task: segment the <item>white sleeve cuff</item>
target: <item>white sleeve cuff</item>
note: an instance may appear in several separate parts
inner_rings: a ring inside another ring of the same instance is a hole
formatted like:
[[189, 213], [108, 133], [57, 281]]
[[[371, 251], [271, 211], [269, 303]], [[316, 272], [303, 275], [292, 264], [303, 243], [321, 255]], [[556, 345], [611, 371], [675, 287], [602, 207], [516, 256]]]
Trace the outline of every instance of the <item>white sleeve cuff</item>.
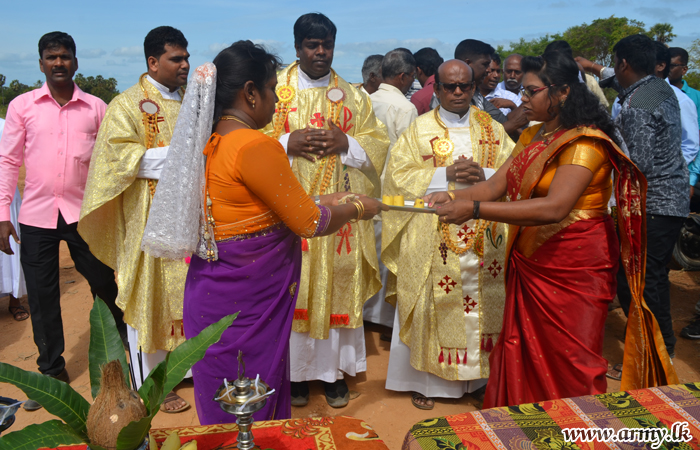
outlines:
[[496, 173], [496, 170], [491, 168], [483, 168], [485, 179], [487, 180]]
[[433, 176], [430, 184], [424, 195], [427, 195], [436, 192], [447, 191], [449, 186], [446, 176], [446, 167], [438, 167], [435, 172]]
[[141, 160], [138, 172], [135, 178], [154, 179], [159, 179], [167, 157], [169, 146], [153, 148], [147, 150]]
[[347, 152], [340, 153], [341, 163], [350, 167], [356, 168], [361, 170], [366, 169], [369, 165], [369, 160], [365, 151], [356, 139], [350, 136], [346, 135], [349, 144]]
[[[284, 148], [285, 152], [287, 152], [288, 142], [290, 135], [290, 133], [286, 133], [279, 138], [279, 141]], [[293, 160], [294, 157], [288, 155], [289, 162], [291, 167]]]

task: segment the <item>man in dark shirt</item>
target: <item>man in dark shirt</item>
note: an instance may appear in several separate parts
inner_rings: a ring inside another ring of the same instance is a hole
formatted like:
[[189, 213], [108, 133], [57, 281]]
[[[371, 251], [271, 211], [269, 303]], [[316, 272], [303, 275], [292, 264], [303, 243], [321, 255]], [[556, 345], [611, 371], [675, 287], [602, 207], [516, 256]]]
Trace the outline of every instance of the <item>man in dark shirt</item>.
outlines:
[[[647, 255], [644, 299], [657, 320], [669, 354], [673, 358], [676, 339], [673, 332], [670, 308], [670, 288], [667, 265], [671, 259], [674, 246], [678, 238], [683, 221], [689, 213], [689, 173], [681, 151], [681, 121], [679, 104], [673, 90], [666, 81], [655, 76], [656, 51], [654, 42], [645, 35], [634, 35], [621, 39], [614, 47], [615, 75], [621, 89], [618, 96], [621, 110], [615, 121], [622, 134], [632, 160], [644, 174], [648, 183], [646, 204], [647, 224]], [[618, 295], [623, 309], [628, 312], [630, 301], [630, 295], [624, 272], [620, 271], [618, 275]]]

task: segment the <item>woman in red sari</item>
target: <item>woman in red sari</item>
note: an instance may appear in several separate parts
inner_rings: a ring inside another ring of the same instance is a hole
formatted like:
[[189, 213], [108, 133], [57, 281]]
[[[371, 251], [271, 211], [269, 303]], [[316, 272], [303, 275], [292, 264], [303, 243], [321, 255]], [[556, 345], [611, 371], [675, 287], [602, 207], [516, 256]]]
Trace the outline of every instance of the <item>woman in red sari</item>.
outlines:
[[[630, 314], [625, 351], [623, 390], [678, 382], [656, 323], [641, 297], [643, 290], [645, 251], [645, 179], [611, 137], [616, 134], [612, 121], [595, 96], [578, 79], [578, 68], [571, 56], [552, 51], [540, 57], [523, 58], [523, 104], [527, 118], [543, 123], [525, 130], [508, 161], [488, 180], [465, 190], [434, 194], [426, 198], [427, 202], [442, 204], [437, 211], [441, 221], [459, 224], [475, 217], [510, 224], [507, 247], [506, 303], [503, 328], [490, 358], [491, 373], [483, 407], [503, 406], [606, 392], [607, 361], [602, 357], [603, 336], [608, 304], [616, 294], [616, 275], [620, 253], [633, 293], [635, 314]], [[611, 174], [614, 170], [620, 242], [607, 206], [613, 190]]]

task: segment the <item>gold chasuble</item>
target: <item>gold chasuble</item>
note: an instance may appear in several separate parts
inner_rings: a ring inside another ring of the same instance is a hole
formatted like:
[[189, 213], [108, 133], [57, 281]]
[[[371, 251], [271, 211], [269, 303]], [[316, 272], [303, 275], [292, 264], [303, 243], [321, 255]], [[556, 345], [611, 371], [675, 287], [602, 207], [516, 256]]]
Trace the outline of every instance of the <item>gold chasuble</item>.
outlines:
[[[488, 358], [502, 326], [505, 297], [505, 263], [507, 236], [507, 225], [480, 220], [471, 220], [459, 226], [438, 223], [438, 215], [390, 211], [383, 214], [382, 260], [391, 272], [386, 298], [396, 302], [400, 321], [400, 338], [410, 349], [410, 363], [415, 369], [434, 374], [446, 380], [471, 380], [489, 377]], [[385, 178], [384, 195], [402, 195], [407, 199], [420, 198], [426, 194], [438, 167], [450, 166], [459, 158], [472, 158], [483, 167], [498, 169], [509, 157], [514, 145], [501, 125], [484, 112], [472, 106], [467, 123], [461, 126], [445, 125], [438, 108], [421, 116], [412, 123], [393, 147]], [[450, 182], [449, 189], [468, 187]], [[451, 153], [449, 142], [455, 147]]]
[[142, 77], [140, 82], [117, 96], [109, 105], [98, 134], [91, 161], [78, 229], [95, 256], [117, 272], [119, 294], [115, 303], [124, 311], [124, 321], [138, 331], [139, 340], [138, 345], [143, 352], [152, 353], [158, 350], [172, 350], [185, 340], [182, 324], [184, 282], [188, 267], [185, 262], [153, 258], [141, 251], [141, 243], [157, 181], [140, 178], [136, 178], [142, 157], [148, 148], [163, 147], [169, 145], [182, 102], [164, 98], [152, 84]]
[[[377, 197], [382, 193], [379, 178], [388, 151], [389, 139], [384, 125], [376, 119], [368, 96], [342, 79], [332, 69], [328, 86], [299, 89], [299, 69], [296, 63], [278, 73], [278, 102], [273, 122], [263, 131], [277, 139], [282, 135], [307, 127], [328, 129], [328, 120], [332, 120], [345, 134], [354, 138], [366, 153], [368, 161], [362, 170], [343, 165], [340, 155], [330, 155], [313, 162], [296, 156], [293, 161], [292, 169], [301, 184], [310, 196], [345, 191]], [[300, 287], [294, 316], [293, 331], [301, 333], [308, 332], [313, 339], [328, 339], [330, 328], [357, 328], [362, 326], [362, 305], [381, 288], [372, 220], [354, 223], [347, 223], [334, 235], [302, 241], [302, 267]]]

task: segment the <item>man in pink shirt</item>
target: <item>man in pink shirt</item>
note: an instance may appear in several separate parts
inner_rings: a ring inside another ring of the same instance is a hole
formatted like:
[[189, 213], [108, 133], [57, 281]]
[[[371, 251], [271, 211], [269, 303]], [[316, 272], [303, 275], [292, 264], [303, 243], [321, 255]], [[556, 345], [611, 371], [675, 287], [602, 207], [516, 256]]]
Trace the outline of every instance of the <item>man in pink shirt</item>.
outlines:
[[435, 73], [438, 67], [443, 63], [443, 59], [434, 48], [424, 48], [417, 51], [414, 55], [417, 67], [417, 78], [420, 83], [422, 88], [411, 97], [410, 101], [415, 105], [419, 115], [421, 115], [431, 110], [430, 105], [434, 90], [433, 86], [435, 82]]
[[[10, 206], [15, 192], [20, 167], [24, 161], [26, 168], [26, 186], [18, 220], [22, 238], [20, 257], [26, 281], [35, 343], [39, 351], [37, 362], [41, 373], [68, 382], [69, 378], [65, 368], [63, 326], [61, 317], [59, 275], [59, 241], [66, 241], [76, 268], [87, 280], [94, 295], [99, 295], [109, 306], [121, 332], [126, 333], [121, 311], [115, 304], [117, 293], [114, 271], [94, 257], [76, 229], [91, 156], [97, 133], [107, 105], [100, 99], [85, 93], [72, 81], [78, 66], [74, 39], [66, 33], [52, 31], [39, 40], [40, 68], [47, 82], [40, 88], [17, 97], [9, 104], [4, 131], [0, 140], [0, 251], [12, 255], [9, 243], [10, 236], [18, 241], [17, 234], [10, 220]], [[42, 406], [29, 400], [24, 409], [37, 409]]]

